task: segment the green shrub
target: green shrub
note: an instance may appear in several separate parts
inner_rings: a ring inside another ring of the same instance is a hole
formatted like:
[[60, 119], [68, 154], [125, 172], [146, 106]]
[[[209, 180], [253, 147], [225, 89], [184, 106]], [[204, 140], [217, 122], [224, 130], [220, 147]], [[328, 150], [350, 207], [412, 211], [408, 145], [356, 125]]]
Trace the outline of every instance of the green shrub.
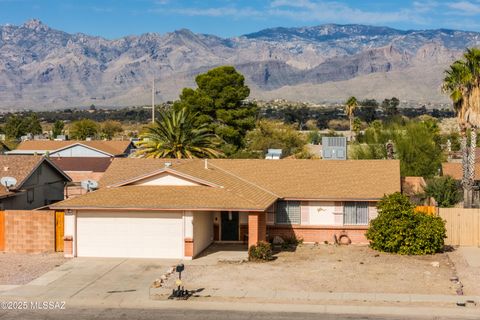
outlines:
[[371, 247], [376, 250], [393, 253], [414, 255], [431, 254], [441, 251], [443, 249], [446, 233], [444, 221], [441, 218], [414, 212], [415, 206], [411, 203], [407, 197], [399, 193], [396, 193], [386, 196], [378, 203], [378, 217], [372, 220], [366, 235]]
[[273, 260], [273, 255], [272, 251], [271, 244], [267, 242], [260, 241], [257, 245], [251, 245], [248, 251], [249, 261], [269, 261]]
[[425, 189], [425, 194], [426, 196], [434, 198], [438, 204], [438, 206], [443, 208], [452, 207], [460, 201], [462, 197], [460, 192], [459, 185], [452, 177], [448, 176], [442, 176], [444, 177], [439, 177], [428, 180]]

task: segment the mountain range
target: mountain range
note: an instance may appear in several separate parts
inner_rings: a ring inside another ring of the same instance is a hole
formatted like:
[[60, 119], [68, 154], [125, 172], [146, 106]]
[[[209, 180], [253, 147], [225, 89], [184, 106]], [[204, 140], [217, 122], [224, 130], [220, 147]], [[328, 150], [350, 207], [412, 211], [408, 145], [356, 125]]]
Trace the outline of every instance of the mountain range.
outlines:
[[452, 61], [459, 58], [466, 47], [480, 45], [480, 33], [454, 30], [398, 30], [386, 27], [329, 24], [312, 27], [292, 28], [273, 28], [233, 38], [223, 38], [212, 35], [199, 34], [183, 29], [164, 34], [150, 33], [111, 40], [81, 33], [71, 34], [51, 28], [38, 20], [30, 20], [21, 25], [0, 25], [0, 109], [7, 110], [23, 108], [42, 109], [94, 105], [101, 106], [119, 106], [149, 104], [151, 97], [151, 81], [155, 78], [157, 102], [176, 99], [183, 87], [194, 86], [194, 76], [218, 65], [233, 65], [244, 75], [252, 91], [250, 97], [264, 100], [281, 98], [295, 101], [334, 102], [343, 101], [349, 96], [380, 99], [395, 96], [404, 101], [419, 103], [448, 103], [448, 97], [441, 93], [440, 86], [444, 71]]

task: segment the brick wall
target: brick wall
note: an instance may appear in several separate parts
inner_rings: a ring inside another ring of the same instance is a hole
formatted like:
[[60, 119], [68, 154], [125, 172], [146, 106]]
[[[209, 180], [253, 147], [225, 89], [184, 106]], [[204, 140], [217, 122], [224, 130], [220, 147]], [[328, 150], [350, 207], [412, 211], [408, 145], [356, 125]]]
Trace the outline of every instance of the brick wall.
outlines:
[[334, 235], [336, 235], [337, 239], [344, 234], [348, 236], [353, 244], [367, 244], [369, 243], [365, 236], [368, 226], [342, 226], [338, 227], [320, 226], [291, 226], [287, 225], [283, 226], [276, 225], [274, 226], [267, 226], [267, 233], [270, 241], [276, 236], [279, 236], [283, 238], [289, 238], [294, 236], [298, 239], [303, 239], [304, 242], [309, 243], [322, 243], [326, 241], [330, 243], [334, 243]]
[[264, 212], [256, 213], [258, 212], [249, 212], [248, 217], [248, 246], [256, 245], [260, 241], [266, 241], [266, 213]]
[[34, 211], [12, 210], [7, 210], [4, 212], [5, 218], [5, 252], [28, 253], [33, 253], [54, 252], [55, 248], [55, 216], [53, 211]]

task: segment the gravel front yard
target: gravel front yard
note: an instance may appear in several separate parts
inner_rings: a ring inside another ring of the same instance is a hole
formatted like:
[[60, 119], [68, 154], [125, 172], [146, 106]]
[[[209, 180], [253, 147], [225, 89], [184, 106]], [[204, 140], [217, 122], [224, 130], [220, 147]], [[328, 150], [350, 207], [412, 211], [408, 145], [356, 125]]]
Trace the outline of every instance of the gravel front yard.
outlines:
[[270, 290], [323, 292], [352, 292], [430, 294], [455, 294], [455, 285], [450, 282], [450, 278], [455, 275], [455, 268], [446, 254], [440, 254], [429, 256], [405, 256], [380, 253], [364, 246], [301, 245], [293, 252], [281, 252], [275, 256], [279, 257], [274, 261], [266, 263], [219, 263], [215, 265], [196, 265], [188, 266], [182, 276], [186, 287], [191, 288], [216, 288], [230, 290], [241, 288], [247, 290], [258, 290], [262, 288]]
[[68, 259], [64, 258], [62, 253], [34, 254], [0, 253], [0, 285], [18, 285], [25, 284], [31, 281], [67, 261]]

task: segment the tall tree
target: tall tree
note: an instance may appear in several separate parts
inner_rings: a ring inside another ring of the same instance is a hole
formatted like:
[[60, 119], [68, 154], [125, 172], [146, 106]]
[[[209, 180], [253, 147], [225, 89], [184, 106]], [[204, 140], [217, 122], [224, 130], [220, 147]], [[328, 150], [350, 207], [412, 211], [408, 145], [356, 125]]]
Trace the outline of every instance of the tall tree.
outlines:
[[237, 72], [234, 67], [228, 66], [221, 66], [213, 69], [196, 77], [197, 89], [185, 88], [180, 95], [180, 100], [175, 103], [174, 108], [178, 111], [185, 107], [198, 114], [197, 122], [206, 124], [225, 142], [222, 148], [226, 154], [232, 154], [244, 146], [244, 139], [246, 132], [254, 128], [258, 110], [257, 104], [245, 102], [250, 93], [250, 89], [245, 84], [245, 80], [244, 76]]
[[180, 110], [172, 110], [161, 113], [153, 126], [147, 127], [146, 132], [140, 135], [141, 141], [137, 143], [138, 149], [135, 156], [149, 158], [212, 158], [221, 156], [222, 152], [219, 150], [220, 140], [211, 130], [206, 123], [198, 124], [197, 118], [199, 114], [188, 109], [184, 108]]
[[349, 128], [351, 137], [353, 138], [353, 135], [355, 111], [358, 106], [358, 102], [356, 98], [352, 96], [346, 101], [345, 106], [345, 112], [349, 119]]
[[376, 117], [376, 109], [378, 108], [379, 104], [375, 99], [367, 99], [363, 100], [359, 103], [360, 107], [360, 116], [362, 120], [368, 123], [370, 123], [374, 121]]
[[73, 139], [82, 140], [84, 140], [88, 138], [92, 138], [96, 136], [98, 132], [98, 125], [95, 121], [87, 119], [84, 119], [73, 122], [71, 127], [70, 130], [70, 134]]
[[53, 125], [52, 130], [52, 136], [54, 139], [58, 137], [58, 136], [63, 134], [63, 131], [65, 126], [64, 122], [60, 120], [56, 120]]
[[[463, 171], [462, 186], [464, 190], [464, 207], [471, 207], [473, 199], [473, 189], [475, 182], [475, 152], [477, 129], [480, 124], [480, 49], [474, 48], [470, 48], [464, 53], [463, 58], [454, 62], [445, 72], [442, 89], [450, 95], [460, 128], [461, 132], [462, 165]], [[469, 149], [467, 145], [467, 130], [471, 129], [471, 144]]]
[[111, 120], [107, 120], [101, 124], [101, 128], [100, 130], [102, 138], [104, 138], [108, 140], [110, 140], [118, 133], [123, 132], [122, 124], [118, 121]]
[[34, 135], [42, 134], [43, 131], [42, 128], [40, 121], [36, 113], [32, 113], [30, 116], [24, 119], [27, 133]]
[[381, 105], [381, 107], [383, 110], [387, 118], [391, 118], [398, 115], [399, 113], [398, 109], [400, 102], [398, 98], [394, 97], [390, 98], [392, 99], [384, 99]]
[[19, 116], [15, 115], [10, 115], [6, 121], [4, 128], [5, 133], [7, 138], [12, 139], [17, 139], [26, 134], [27, 132], [27, 125], [23, 118]]
[[262, 119], [258, 121], [255, 129], [250, 131], [246, 136], [247, 142], [247, 149], [251, 154], [258, 152], [264, 156], [268, 149], [272, 148], [277, 149], [282, 149], [282, 156], [286, 157], [297, 154], [302, 152], [307, 142], [306, 137], [297, 130], [294, 125], [285, 124], [279, 121]]

